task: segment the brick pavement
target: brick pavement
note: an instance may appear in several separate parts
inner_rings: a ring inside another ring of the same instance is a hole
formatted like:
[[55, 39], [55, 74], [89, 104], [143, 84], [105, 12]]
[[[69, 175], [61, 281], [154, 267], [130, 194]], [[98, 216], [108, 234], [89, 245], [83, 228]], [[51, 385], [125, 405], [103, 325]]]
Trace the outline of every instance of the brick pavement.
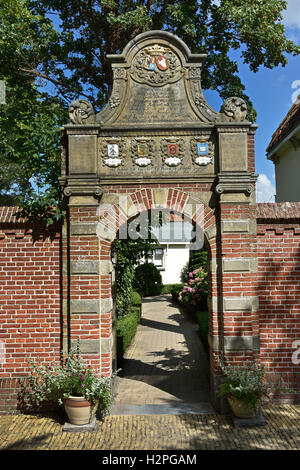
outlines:
[[170, 295], [143, 299], [143, 314], [135, 337], [125, 356], [125, 360], [122, 366], [121, 376], [117, 381], [117, 387], [115, 401], [116, 405], [157, 405], [210, 403], [209, 392], [209, 375], [208, 358], [199, 336], [198, 327], [188, 316], [183, 314], [176, 305], [172, 303]]
[[107, 416], [103, 422], [98, 422], [98, 429], [93, 432], [71, 433], [62, 431], [62, 423], [50, 417], [41, 417], [20, 415], [10, 416], [0, 416], [0, 450], [126, 450], [247, 450], [300, 450], [300, 406], [283, 405], [274, 407], [266, 407], [263, 412], [268, 424], [262, 427], [240, 429], [232, 427], [232, 422], [229, 416], [213, 414], [205, 415], [191, 415]]

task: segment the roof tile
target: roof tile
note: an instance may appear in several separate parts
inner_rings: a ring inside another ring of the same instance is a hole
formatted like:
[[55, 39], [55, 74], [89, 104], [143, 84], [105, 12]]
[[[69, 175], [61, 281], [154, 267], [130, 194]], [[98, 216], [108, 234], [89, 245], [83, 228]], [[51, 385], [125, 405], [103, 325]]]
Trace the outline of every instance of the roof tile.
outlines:
[[300, 96], [299, 94], [297, 100], [290, 109], [285, 117], [282, 121], [277, 129], [274, 133], [270, 142], [266, 150], [268, 153], [286, 137], [288, 136], [290, 132], [300, 124]]

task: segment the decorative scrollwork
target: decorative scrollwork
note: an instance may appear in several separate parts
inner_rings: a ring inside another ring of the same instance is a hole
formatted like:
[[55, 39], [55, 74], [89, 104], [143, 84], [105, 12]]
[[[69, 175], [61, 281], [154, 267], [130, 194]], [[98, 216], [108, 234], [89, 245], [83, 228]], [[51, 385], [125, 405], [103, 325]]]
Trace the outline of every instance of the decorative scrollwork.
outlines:
[[72, 192], [70, 188], [69, 187], [65, 187], [63, 191], [64, 195], [68, 197], [70, 197], [72, 194]]
[[118, 96], [114, 96], [109, 99], [109, 104], [111, 109], [118, 107], [120, 103], [120, 97]]

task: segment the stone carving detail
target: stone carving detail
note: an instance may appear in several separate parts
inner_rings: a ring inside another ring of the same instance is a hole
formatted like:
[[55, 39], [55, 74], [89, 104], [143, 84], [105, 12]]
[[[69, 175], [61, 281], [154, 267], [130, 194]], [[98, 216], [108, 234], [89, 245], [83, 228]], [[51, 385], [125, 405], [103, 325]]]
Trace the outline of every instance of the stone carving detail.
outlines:
[[100, 150], [102, 155], [103, 161], [105, 165], [112, 168], [117, 167], [123, 164], [124, 147], [124, 143], [121, 139], [117, 138], [106, 138], [101, 141], [100, 146]]
[[200, 81], [200, 78], [196, 79], [191, 79], [191, 76], [190, 79], [190, 85], [191, 95], [195, 104], [198, 109], [199, 112], [204, 119], [209, 121], [210, 122], [215, 122], [218, 115], [215, 111], [210, 108], [203, 94]]
[[192, 159], [193, 163], [199, 166], [206, 166], [209, 164], [213, 164], [214, 154], [214, 146], [213, 142], [209, 141], [208, 138], [202, 137], [196, 137], [191, 139], [191, 151]]
[[141, 167], [145, 167], [151, 165], [154, 152], [154, 143], [152, 139], [145, 137], [138, 137], [131, 141], [131, 156], [134, 164]]
[[94, 117], [95, 117], [95, 113], [92, 104], [87, 100], [83, 99], [79, 99], [72, 102], [69, 107], [69, 117], [72, 124], [86, 124], [86, 122], [89, 118]]
[[194, 97], [195, 105], [196, 103], [197, 107], [202, 108], [206, 106], [207, 104], [206, 100], [205, 100], [204, 96], [197, 93]]
[[120, 98], [117, 94], [117, 96], [111, 97], [109, 100], [109, 104], [111, 109], [118, 107], [120, 103]]
[[184, 143], [184, 139], [175, 137], [171, 137], [162, 139], [161, 144], [161, 148], [163, 163], [170, 167], [175, 167], [181, 164], [184, 154], [185, 147]]
[[200, 79], [201, 77], [201, 71], [200, 67], [190, 67], [189, 70], [189, 77], [192, 79]]
[[242, 98], [236, 97], [231, 97], [226, 99], [221, 108], [220, 112], [220, 116], [221, 120], [228, 121], [241, 122], [245, 120], [247, 112], [247, 106], [245, 102]]
[[234, 184], [226, 183], [222, 183], [218, 184], [215, 188], [215, 192], [218, 194], [222, 194], [225, 192], [232, 192], [234, 191], [239, 192], [243, 192], [249, 195], [254, 192], [254, 186], [251, 184], [246, 185], [238, 182]]
[[162, 45], [155, 44], [152, 46], [148, 46], [144, 48], [139, 52], [138, 52], [133, 61], [131, 69], [131, 75], [134, 80], [140, 83], [145, 83], [154, 86], [162, 86], [168, 83], [173, 83], [179, 80], [183, 74], [183, 70], [179, 59], [171, 49]]
[[125, 68], [117, 67], [118, 68], [114, 68], [114, 79], [126, 79], [127, 77], [127, 72]]

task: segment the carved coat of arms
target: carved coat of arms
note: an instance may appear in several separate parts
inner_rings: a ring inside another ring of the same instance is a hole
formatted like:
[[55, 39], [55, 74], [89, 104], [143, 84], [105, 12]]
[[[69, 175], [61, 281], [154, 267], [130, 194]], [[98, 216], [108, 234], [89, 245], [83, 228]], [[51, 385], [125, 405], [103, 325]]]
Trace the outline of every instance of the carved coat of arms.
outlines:
[[193, 163], [199, 166], [206, 166], [213, 163], [214, 147], [212, 142], [201, 137], [197, 138], [198, 137], [191, 139], [191, 150]]
[[152, 139], [145, 137], [138, 137], [131, 141], [131, 154], [134, 164], [140, 167], [145, 167], [151, 165], [154, 151], [154, 144]]
[[184, 153], [184, 142], [182, 138], [170, 137], [162, 139], [161, 144], [161, 151], [163, 155], [163, 163], [170, 167], [175, 167], [182, 164], [182, 160]]
[[181, 65], [179, 59], [170, 48], [159, 44], [156, 44], [146, 47], [139, 52], [134, 59], [131, 70], [131, 74], [132, 78], [140, 83], [147, 83], [156, 86], [161, 86], [167, 83], [171, 83], [177, 81], [182, 75]]
[[124, 142], [119, 139], [104, 139], [100, 144], [100, 148], [103, 159], [104, 164], [109, 167], [117, 167], [123, 164], [123, 158], [122, 158], [124, 151]]

